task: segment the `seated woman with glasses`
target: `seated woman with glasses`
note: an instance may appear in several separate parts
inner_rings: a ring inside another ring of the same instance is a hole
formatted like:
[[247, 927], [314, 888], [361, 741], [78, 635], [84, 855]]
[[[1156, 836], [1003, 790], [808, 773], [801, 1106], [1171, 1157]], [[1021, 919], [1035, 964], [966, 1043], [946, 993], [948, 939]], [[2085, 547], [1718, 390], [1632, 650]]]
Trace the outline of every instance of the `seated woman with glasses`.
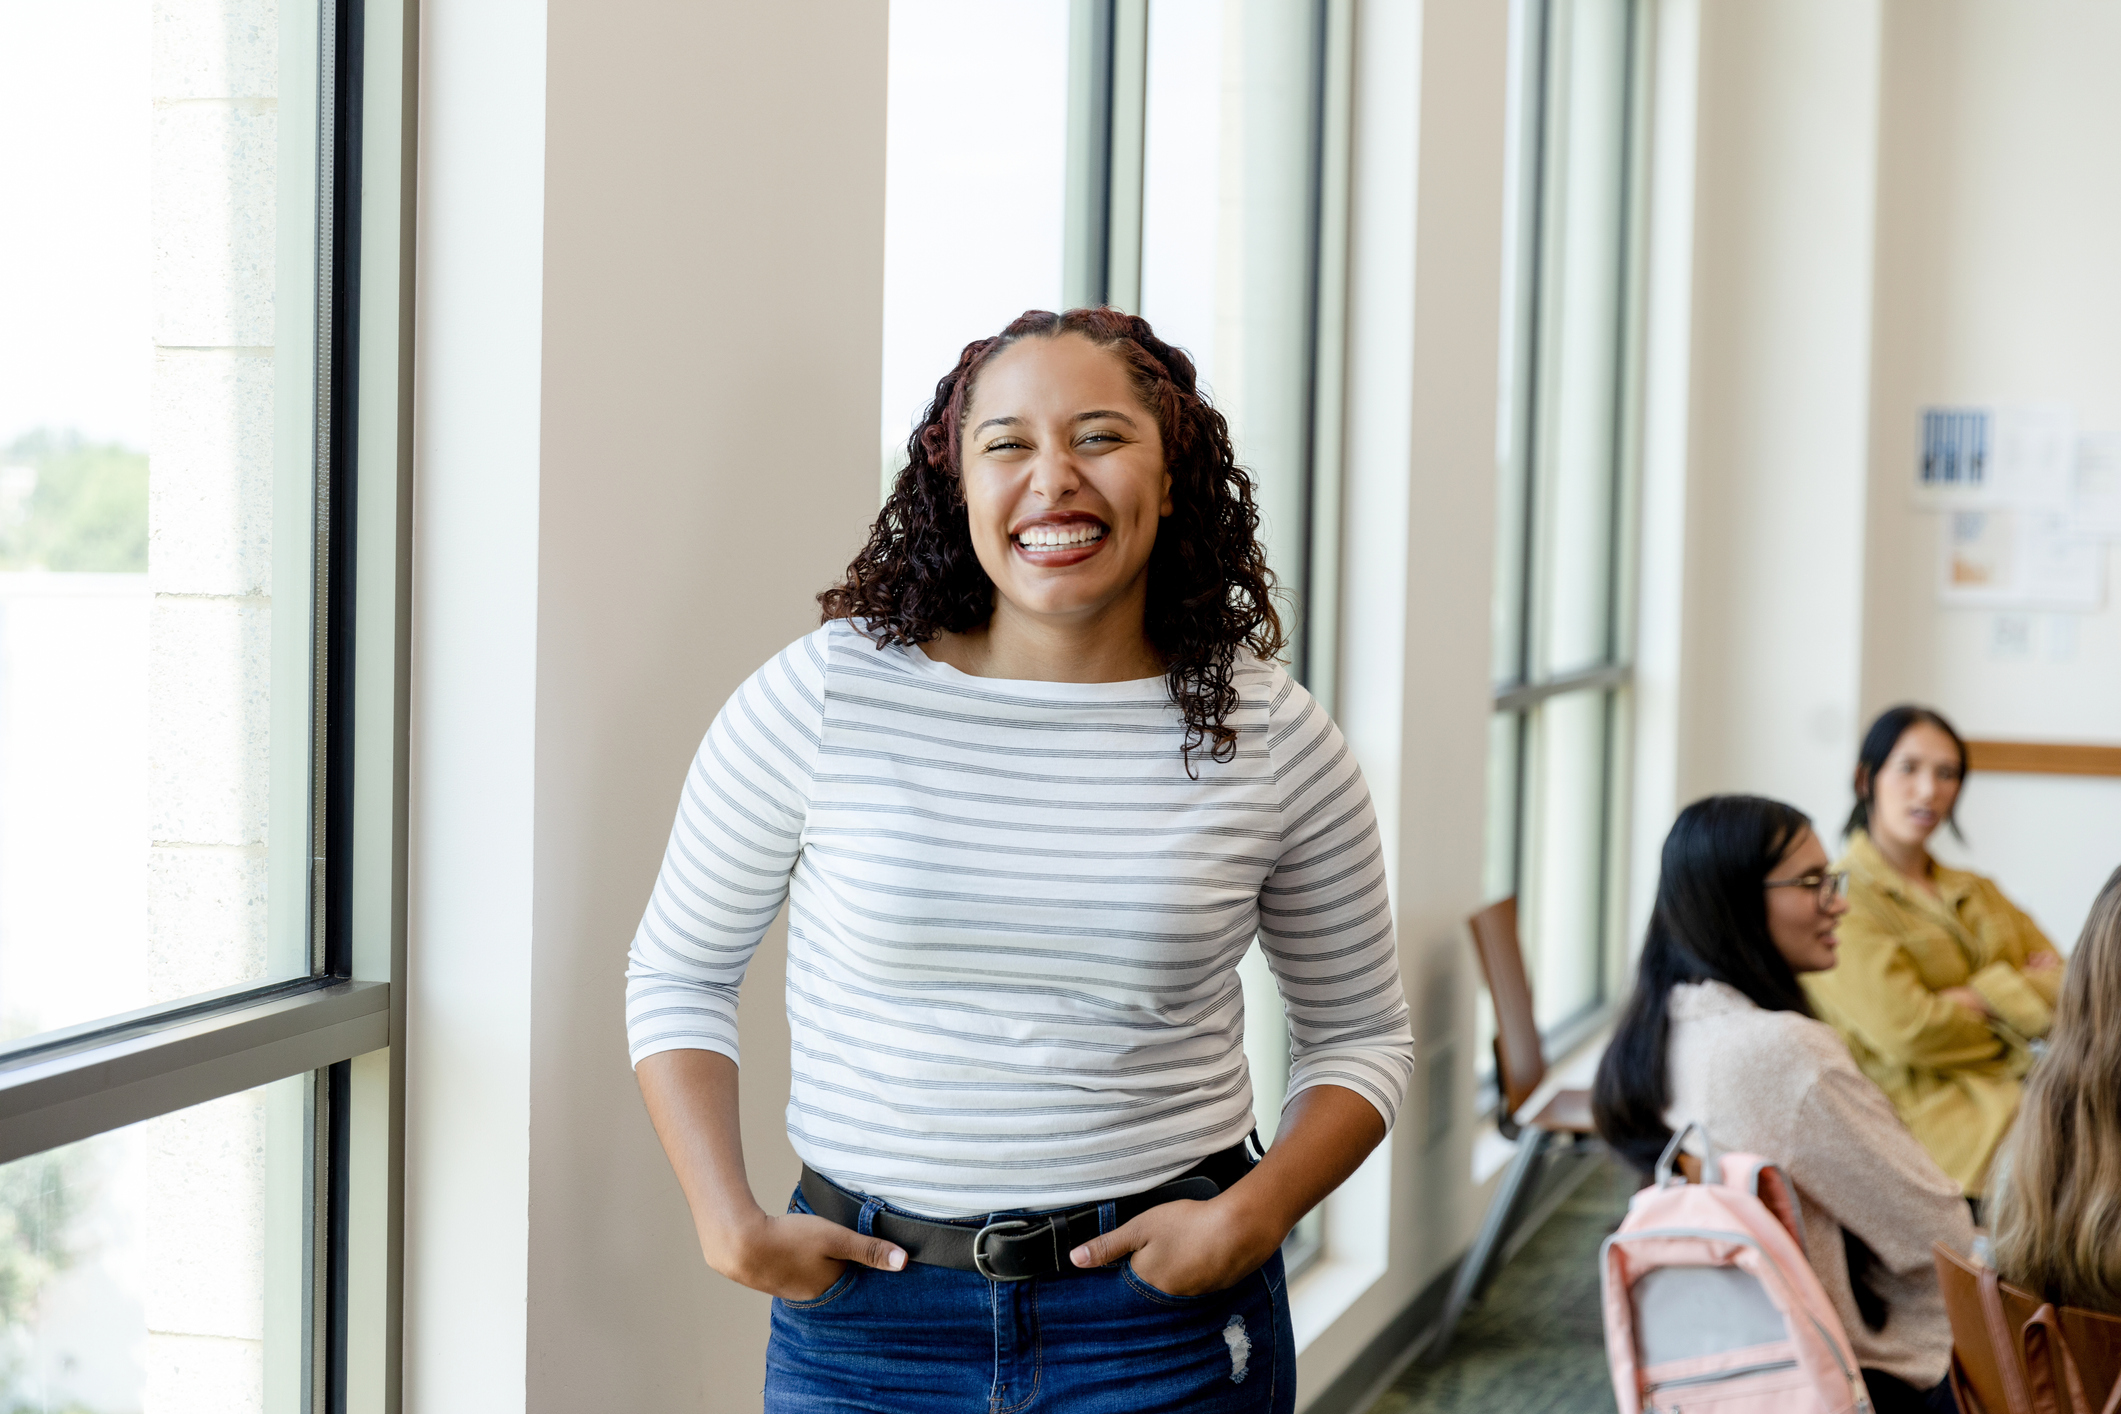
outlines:
[[1884, 1090], [1909, 1128], [1971, 1199], [1981, 1196], [1992, 1155], [2012, 1121], [2032, 1055], [2028, 1043], [2047, 1034], [2063, 978], [2063, 961], [2038, 927], [1985, 877], [1939, 865], [1926, 846], [1939, 825], [1950, 824], [1966, 773], [1965, 744], [1939, 713], [1901, 705], [1882, 714], [1864, 739], [1855, 773], [1855, 804], [1847, 826], [1850, 909], [1841, 926], [1841, 965], [1804, 983], [1816, 1012], [1842, 1033], [1862, 1070]]
[[1714, 796], [1682, 811], [1663, 846], [1657, 897], [1633, 992], [1602, 1061], [1593, 1091], [1593, 1112], [1602, 1138], [1646, 1173], [1680, 1128], [1696, 1123], [1714, 1148], [1761, 1154], [1779, 1165], [1800, 1195], [1807, 1256], [1841, 1317], [1879, 1414], [1954, 1409], [1946, 1376], [1952, 1340], [1930, 1250], [1939, 1240], [1963, 1253], [1972, 1245], [1971, 1216], [1954, 1183], [1898, 1120], [1887, 1097], [1859, 1071], [1835, 1031], [1814, 1018], [1799, 979], [1833, 969], [1847, 877], [1833, 869], [1806, 816], [1788, 805], [1751, 796]]

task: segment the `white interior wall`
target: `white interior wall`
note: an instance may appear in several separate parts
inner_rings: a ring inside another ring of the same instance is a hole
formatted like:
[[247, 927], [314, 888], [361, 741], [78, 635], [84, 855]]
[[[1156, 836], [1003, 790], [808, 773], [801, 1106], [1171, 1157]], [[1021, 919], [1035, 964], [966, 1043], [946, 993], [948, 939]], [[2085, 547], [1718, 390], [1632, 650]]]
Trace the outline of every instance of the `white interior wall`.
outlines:
[[[2108, 255], [2121, 201], [2121, 97], [2100, 66], [2121, 37], [2121, 11], [2069, 0], [1798, 0], [1767, 7], [1662, 0], [1658, 14], [1642, 613], [1643, 718], [1639, 739], [1631, 919], [1638, 938], [1655, 884], [1655, 851], [1678, 806], [1714, 790], [1749, 790], [1788, 799], [1813, 815], [1832, 846], [1847, 812], [1854, 753], [1871, 716], [1897, 700], [1934, 704], [1974, 737], [2121, 743], [2121, 608], [2074, 616], [2029, 615], [2033, 650], [2015, 658], [1994, 652], [1998, 613], [1936, 606], [1937, 522], [1908, 504], [1919, 407], [1939, 403], [2074, 402], [2084, 428], [2121, 431], [2121, 350], [2108, 333], [2121, 313], [2121, 272]], [[2121, 849], [2121, 782], [1977, 774], [1960, 810], [1968, 845], [1940, 839], [1939, 854], [1991, 874], [2066, 946]]]
[[[1676, 805], [1715, 791], [1747, 791], [1789, 800], [1824, 823], [1845, 807], [1843, 783], [1857, 734], [1869, 328], [1879, 21], [1878, 0], [1785, 0], [1773, 5], [1704, 5], [1699, 8], [1695, 104], [1682, 646]], [[1661, 839], [1670, 818], [1643, 828]]]
[[[1862, 701], [1867, 715], [1907, 699], [1937, 706], [1969, 737], [2121, 744], [2121, 616], [2112, 554], [2105, 607], [2082, 616], [1939, 608], [1936, 598], [1938, 524], [1908, 503], [1922, 405], [2069, 402], [2084, 430], [2121, 431], [2121, 264], [2113, 257], [2121, 216], [2121, 86], [2113, 82], [2112, 57], [2121, 51], [2121, 8], [2072, 0], [1886, 0], [1878, 170], [1878, 214]], [[2121, 859], [2121, 781], [1976, 774], [1960, 808], [1967, 843], [1941, 851], [1992, 876], [2065, 947], [2072, 943], [2096, 889]], [[2023, 656], [1995, 650], [1999, 616], [2030, 620], [2032, 643]]]

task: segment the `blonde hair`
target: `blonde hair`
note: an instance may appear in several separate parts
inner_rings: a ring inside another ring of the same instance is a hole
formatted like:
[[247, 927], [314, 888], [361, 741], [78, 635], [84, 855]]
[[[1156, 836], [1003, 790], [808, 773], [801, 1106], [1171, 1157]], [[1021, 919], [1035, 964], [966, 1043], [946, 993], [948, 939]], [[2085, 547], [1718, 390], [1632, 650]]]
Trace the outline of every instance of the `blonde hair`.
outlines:
[[2063, 1304], [2121, 1313], [2121, 869], [2116, 870], [2098, 896], [2068, 965], [2048, 1051], [2028, 1080], [1993, 1198], [1993, 1250], [1997, 1271], [2007, 1280]]

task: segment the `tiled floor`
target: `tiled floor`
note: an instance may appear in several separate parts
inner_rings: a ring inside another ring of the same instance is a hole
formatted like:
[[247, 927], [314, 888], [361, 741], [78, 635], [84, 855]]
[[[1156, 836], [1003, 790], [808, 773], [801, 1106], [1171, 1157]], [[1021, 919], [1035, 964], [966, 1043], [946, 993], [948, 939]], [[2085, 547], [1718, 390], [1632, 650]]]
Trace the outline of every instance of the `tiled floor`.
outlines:
[[1609, 1160], [1571, 1195], [1492, 1284], [1481, 1305], [1467, 1313], [1442, 1364], [1411, 1366], [1372, 1408], [1370, 1414], [1603, 1414], [1615, 1408], [1605, 1359], [1596, 1257], [1600, 1242], [1616, 1227], [1639, 1180], [1626, 1167]]

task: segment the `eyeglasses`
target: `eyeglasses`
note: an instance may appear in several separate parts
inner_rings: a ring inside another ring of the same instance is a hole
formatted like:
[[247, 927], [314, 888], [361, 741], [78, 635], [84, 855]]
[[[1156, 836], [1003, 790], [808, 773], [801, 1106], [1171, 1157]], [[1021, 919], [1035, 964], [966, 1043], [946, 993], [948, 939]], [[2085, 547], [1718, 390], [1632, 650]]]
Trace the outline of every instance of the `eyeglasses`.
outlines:
[[1765, 888], [1801, 887], [1813, 890], [1818, 904], [1823, 909], [1846, 897], [1850, 875], [1844, 870], [1811, 872], [1797, 878], [1765, 881]]

